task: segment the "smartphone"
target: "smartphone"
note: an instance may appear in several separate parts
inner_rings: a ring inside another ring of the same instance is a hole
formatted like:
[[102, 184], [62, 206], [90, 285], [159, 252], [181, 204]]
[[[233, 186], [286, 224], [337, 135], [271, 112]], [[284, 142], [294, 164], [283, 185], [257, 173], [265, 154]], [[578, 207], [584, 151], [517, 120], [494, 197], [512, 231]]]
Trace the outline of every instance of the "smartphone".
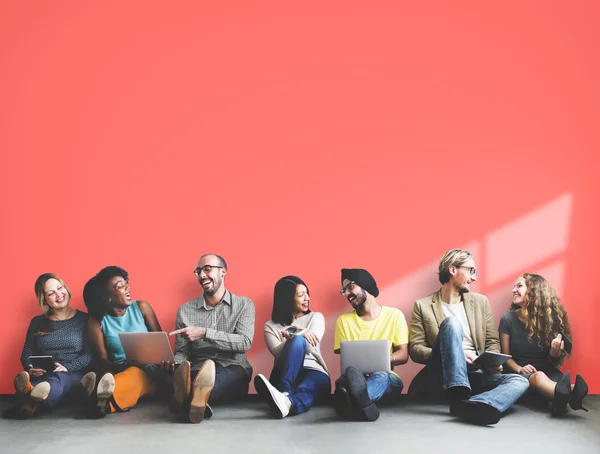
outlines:
[[29, 356], [28, 360], [33, 367], [33, 368], [45, 370], [47, 373], [53, 372], [56, 367], [55, 363], [52, 356]]
[[572, 342], [565, 334], [561, 332], [562, 340], [564, 343], [564, 347], [565, 351], [569, 354], [571, 354], [572, 348]]
[[284, 331], [293, 336], [299, 335], [306, 330], [299, 328], [292, 326], [288, 326]]

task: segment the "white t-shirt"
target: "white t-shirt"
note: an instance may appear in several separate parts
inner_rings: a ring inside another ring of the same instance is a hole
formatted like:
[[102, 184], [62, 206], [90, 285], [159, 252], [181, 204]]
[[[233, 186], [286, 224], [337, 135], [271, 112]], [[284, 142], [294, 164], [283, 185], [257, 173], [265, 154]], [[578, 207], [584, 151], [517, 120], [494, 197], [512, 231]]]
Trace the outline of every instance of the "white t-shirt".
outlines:
[[476, 353], [464, 307], [464, 302], [454, 304], [442, 303], [443, 312], [446, 317], [455, 316], [460, 323], [463, 329], [463, 334], [464, 334], [462, 346], [465, 353], [471, 353], [476, 355]]

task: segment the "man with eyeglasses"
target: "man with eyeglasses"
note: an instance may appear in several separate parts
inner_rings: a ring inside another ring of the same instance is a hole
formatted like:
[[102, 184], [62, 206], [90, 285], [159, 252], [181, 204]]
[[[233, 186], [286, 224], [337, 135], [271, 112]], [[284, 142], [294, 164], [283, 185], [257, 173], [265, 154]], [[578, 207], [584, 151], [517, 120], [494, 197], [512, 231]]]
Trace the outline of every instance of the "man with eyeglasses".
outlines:
[[391, 348], [390, 355], [391, 371], [378, 371], [366, 376], [354, 367], [348, 366], [337, 381], [334, 398], [335, 409], [342, 418], [359, 420], [376, 421], [380, 414], [375, 402], [382, 401], [393, 401], [398, 399], [403, 388], [403, 381], [393, 370], [394, 366], [406, 363], [408, 359], [408, 327], [403, 313], [398, 309], [381, 305], [375, 300], [379, 293], [374, 277], [366, 270], [362, 269], [341, 269], [342, 288], [340, 292], [351, 304], [354, 310], [339, 316], [335, 324], [334, 352], [339, 354], [341, 341], [374, 340], [389, 340]]
[[500, 353], [500, 344], [489, 301], [485, 296], [469, 292], [476, 279], [477, 272], [472, 252], [453, 248], [443, 256], [438, 267], [439, 280], [442, 285], [440, 290], [414, 303], [410, 324], [410, 338], [409, 351], [411, 359], [426, 366], [415, 379], [409, 390], [409, 396], [414, 396], [413, 387], [423, 386], [423, 390], [430, 396], [440, 395], [441, 391], [450, 403], [450, 413], [474, 424], [489, 425], [497, 423], [503, 413], [527, 391], [529, 385], [528, 380], [518, 374], [501, 374], [502, 366], [483, 370], [474, 360], [484, 351]]
[[174, 358], [177, 365], [173, 378], [174, 394], [168, 407], [175, 413], [182, 413], [191, 423], [199, 423], [205, 418], [212, 416], [212, 410], [209, 405], [219, 402], [233, 401], [246, 396], [252, 374], [252, 368], [247, 359], [246, 353], [251, 346], [254, 334], [255, 308], [253, 302], [248, 298], [235, 295], [225, 289], [224, 281], [227, 271], [227, 264], [223, 258], [214, 254], [207, 254], [202, 256], [198, 262], [194, 273], [203, 289], [203, 294], [181, 306], [178, 311], [176, 319], [176, 330], [169, 335], [176, 335]]

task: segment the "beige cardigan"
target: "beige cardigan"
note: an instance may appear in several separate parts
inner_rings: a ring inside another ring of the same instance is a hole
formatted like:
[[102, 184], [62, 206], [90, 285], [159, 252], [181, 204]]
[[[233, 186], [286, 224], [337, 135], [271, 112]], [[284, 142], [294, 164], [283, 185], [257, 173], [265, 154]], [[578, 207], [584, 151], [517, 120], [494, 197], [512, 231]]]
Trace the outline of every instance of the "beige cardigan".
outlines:
[[[287, 340], [280, 332], [287, 327], [269, 320], [264, 324], [264, 336], [267, 347], [276, 360], [284, 347]], [[317, 337], [321, 341], [325, 331], [325, 320], [323, 315], [318, 312], [312, 312], [294, 320], [292, 325], [297, 327], [310, 329]], [[317, 370], [329, 375], [325, 362], [320, 351], [320, 344], [314, 347], [307, 343], [307, 348], [305, 357], [303, 367], [308, 369]]]

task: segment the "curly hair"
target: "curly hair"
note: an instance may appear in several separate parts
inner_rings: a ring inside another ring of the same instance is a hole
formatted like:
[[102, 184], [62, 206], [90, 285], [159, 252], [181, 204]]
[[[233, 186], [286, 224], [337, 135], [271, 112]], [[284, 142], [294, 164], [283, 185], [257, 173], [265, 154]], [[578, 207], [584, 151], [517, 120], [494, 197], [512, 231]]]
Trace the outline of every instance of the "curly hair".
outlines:
[[[571, 338], [570, 326], [567, 314], [554, 288], [552, 288], [547, 280], [538, 274], [525, 273], [521, 275], [525, 280], [527, 288], [523, 303], [521, 307], [521, 315], [525, 322], [527, 336], [529, 340], [536, 338], [540, 344], [549, 348], [553, 339], [557, 333], [562, 333]], [[563, 356], [567, 355], [567, 351], [563, 351]]]
[[117, 266], [108, 266], [101, 270], [85, 284], [83, 291], [83, 298], [89, 314], [99, 322], [101, 322], [103, 318], [108, 312], [110, 308], [110, 299], [108, 289], [108, 282], [112, 277], [119, 276], [123, 277], [127, 283], [129, 280], [129, 276], [126, 270]]

